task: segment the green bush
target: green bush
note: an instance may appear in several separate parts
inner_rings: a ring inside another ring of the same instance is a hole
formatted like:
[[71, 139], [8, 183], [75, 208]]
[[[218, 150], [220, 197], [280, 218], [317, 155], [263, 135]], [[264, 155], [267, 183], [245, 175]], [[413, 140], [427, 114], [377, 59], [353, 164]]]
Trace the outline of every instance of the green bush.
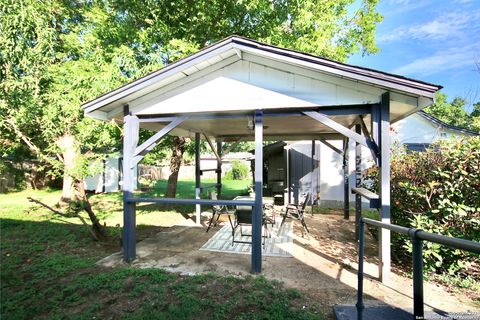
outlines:
[[225, 179], [230, 180], [242, 180], [247, 178], [248, 177], [249, 167], [244, 163], [238, 160], [234, 160], [232, 163], [232, 167], [225, 175]]
[[[424, 152], [394, 152], [391, 161], [391, 217], [392, 223], [408, 227], [415, 227], [429, 232], [476, 241], [480, 241], [480, 137], [474, 137], [455, 140], [438, 142]], [[453, 274], [466, 276], [474, 271], [480, 264], [479, 256], [425, 241], [424, 248], [424, 260], [426, 269], [439, 273], [447, 272]], [[392, 248], [397, 258], [406, 261], [411, 261], [411, 245], [408, 238], [392, 233]], [[378, 169], [374, 167], [366, 171], [366, 187], [376, 190]]]

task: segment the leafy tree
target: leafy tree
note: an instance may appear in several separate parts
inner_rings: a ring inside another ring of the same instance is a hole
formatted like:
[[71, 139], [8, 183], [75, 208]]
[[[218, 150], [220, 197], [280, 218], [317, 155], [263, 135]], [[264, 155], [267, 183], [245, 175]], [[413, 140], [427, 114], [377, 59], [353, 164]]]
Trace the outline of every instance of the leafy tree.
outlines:
[[[343, 61], [351, 54], [359, 52], [369, 54], [377, 51], [375, 44], [375, 27], [382, 17], [375, 11], [378, 0], [331, 0], [317, 1], [311, 0], [289, 1], [280, 0], [224, 1], [157, 0], [132, 1], [27, 0], [23, 1], [5, 0], [0, 5], [0, 57], [1, 67], [0, 126], [2, 143], [0, 150], [1, 154], [13, 154], [19, 157], [34, 156], [49, 166], [53, 175], [63, 174], [64, 184], [62, 196], [67, 201], [78, 199], [88, 208], [88, 202], [83, 189], [83, 177], [91, 173], [88, 164], [100, 152], [119, 151], [122, 131], [118, 125], [84, 118], [80, 106], [84, 102], [161, 67], [229, 35], [234, 34]], [[173, 151], [171, 185], [175, 184], [184, 151], [190, 149], [188, 141], [182, 138], [166, 139], [161, 148]]]
[[453, 125], [467, 129], [478, 131], [480, 132], [480, 101], [473, 105], [473, 109], [471, 112], [467, 111], [467, 100], [460, 97], [456, 97], [450, 102], [447, 101], [447, 95], [438, 91], [436, 95], [436, 100], [434, 104], [426, 108], [425, 111], [431, 114], [441, 120], [451, 125]]
[[[407, 227], [412, 227], [422, 229], [426, 231], [480, 242], [480, 136], [459, 139], [441, 140], [437, 142], [424, 152], [408, 152], [404, 149], [394, 153], [391, 162], [391, 213], [392, 223]], [[447, 272], [451, 275], [458, 275], [465, 277], [478, 278], [480, 261], [479, 256], [432, 243], [426, 242], [424, 246], [424, 258], [426, 270], [440, 273]], [[391, 237], [396, 258], [411, 262], [411, 246], [410, 239], [395, 233]], [[374, 190], [378, 190], [378, 167], [374, 166], [368, 169], [366, 173], [365, 186]]]

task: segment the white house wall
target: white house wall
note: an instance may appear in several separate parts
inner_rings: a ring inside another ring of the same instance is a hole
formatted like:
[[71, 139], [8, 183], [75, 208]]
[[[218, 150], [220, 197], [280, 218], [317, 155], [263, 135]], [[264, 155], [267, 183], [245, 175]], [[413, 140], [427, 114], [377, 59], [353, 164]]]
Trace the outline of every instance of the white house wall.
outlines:
[[414, 115], [399, 121], [391, 126], [395, 132], [392, 136], [392, 140], [402, 144], [409, 143], [431, 143], [441, 139], [449, 138], [454, 136], [458, 136], [459, 132], [454, 132], [450, 130], [446, 130], [434, 123], [415, 113]]

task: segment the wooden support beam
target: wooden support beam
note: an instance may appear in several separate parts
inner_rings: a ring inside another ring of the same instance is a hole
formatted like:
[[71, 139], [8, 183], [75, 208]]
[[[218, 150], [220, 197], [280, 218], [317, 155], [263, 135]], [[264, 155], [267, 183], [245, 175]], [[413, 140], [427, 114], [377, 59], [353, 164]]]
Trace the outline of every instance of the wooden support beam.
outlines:
[[213, 143], [209, 137], [204, 133], [203, 134], [211, 150], [214, 154], [217, 159], [217, 161], [221, 161], [221, 157], [218, 153]]
[[253, 209], [252, 222], [252, 244], [251, 267], [251, 273], [260, 273], [262, 270], [262, 228], [263, 206], [262, 200], [263, 192], [263, 112], [260, 110], [256, 110], [255, 113], [255, 184], [255, 205]]
[[343, 159], [344, 191], [344, 219], [348, 220], [349, 218], [349, 208], [350, 210], [349, 203], [349, 196], [350, 198], [349, 189], [349, 168], [348, 147], [349, 141], [347, 137], [343, 143]]
[[245, 140], [245, 137], [241, 137], [235, 141], [228, 146], [227, 148], [223, 149], [223, 153], [222, 151], [221, 155], [223, 158], [226, 155], [241, 142]]
[[139, 146], [135, 148], [133, 161], [132, 165], [134, 166], [140, 162], [143, 157], [156, 146], [161, 138], [162, 138], [172, 130], [187, 119], [187, 117], [178, 117], [152, 136]]
[[314, 190], [314, 181], [315, 161], [315, 140], [312, 140], [311, 149], [311, 179], [310, 184], [311, 182], [311, 198], [310, 196], [311, 204], [311, 213], [313, 217], [314, 201], [316, 200], [316, 196], [317, 196]]
[[[362, 116], [359, 116], [359, 123], [361, 127], [361, 131], [363, 131], [363, 135], [369, 139], [373, 141], [375, 141], [369, 132], [364, 121]], [[378, 148], [376, 153], [374, 150], [370, 149], [373, 161], [374, 160], [377, 164], [378, 156]]]
[[319, 141], [331, 149], [335, 152], [341, 155], [343, 154], [343, 151], [339, 149], [333, 145], [331, 144], [326, 140], [322, 138], [319, 138]]
[[[379, 179], [380, 212], [381, 222], [386, 223], [390, 223], [390, 95], [388, 91], [382, 95], [382, 102], [379, 111], [379, 116], [378, 133], [380, 150], [379, 165]], [[390, 277], [391, 261], [391, 237], [389, 229], [382, 228], [380, 231], [379, 243], [380, 272], [380, 278], [383, 283], [388, 282]]]
[[369, 200], [370, 208], [376, 208], [376, 209], [380, 208], [380, 203], [379, 196], [376, 194], [365, 188], [359, 187], [355, 187], [357, 188], [352, 188], [352, 193], [356, 195], [359, 195]]
[[148, 123], [167, 122], [171, 122], [178, 118], [174, 116], [169, 116], [171, 117], [146, 117], [148, 118], [143, 117], [139, 117], [139, 122], [142, 123]]
[[358, 134], [338, 123], [332, 120], [326, 116], [317, 112], [313, 111], [304, 111], [303, 113], [308, 116], [336, 131], [344, 136], [365, 146], [376, 151], [378, 149], [377, 145], [373, 141], [362, 136]]
[[219, 170], [216, 168], [212, 168], [210, 169], [201, 169], [200, 171], [200, 175], [203, 175], [204, 172], [210, 172], [214, 171], [216, 174]]
[[380, 148], [379, 128], [380, 118], [379, 120], [380, 111], [379, 113], [380, 106], [378, 105], [376, 106], [372, 106], [371, 117], [371, 127], [370, 134], [372, 139], [378, 146]]
[[361, 127], [364, 136], [371, 140], [374, 140], [371, 135], [367, 128], [365, 123], [364, 120], [363, 116], [359, 116], [358, 119], [358, 123]]
[[134, 197], [130, 197], [125, 200], [129, 203], [154, 203], [171, 204], [190, 205], [194, 204], [209, 205], [216, 205], [239, 206], [243, 206], [254, 207], [256, 201], [250, 200], [223, 200], [201, 199], [190, 199], [168, 198], [150, 198]]
[[[200, 155], [200, 133], [196, 132], [195, 135], [195, 199], [200, 199], [201, 188], [201, 184]], [[201, 207], [200, 203], [195, 205], [196, 220], [196, 224], [200, 225], [201, 221]]]
[[285, 176], [284, 178], [286, 183], [284, 197], [284, 205], [291, 203], [290, 181], [290, 148], [285, 147], [284, 149], [285, 169], [284, 167]]
[[[362, 156], [361, 154], [362, 148], [360, 144], [356, 142], [355, 147], [355, 187], [360, 188], [362, 184], [362, 177], [361, 164]], [[359, 238], [359, 223], [362, 213], [362, 200], [360, 194], [355, 194], [355, 234], [357, 241]], [[355, 129], [357, 134], [362, 134], [361, 124], [356, 124]]]
[[216, 170], [217, 176], [217, 193], [219, 197], [221, 195], [222, 187], [222, 178], [221, 180], [222, 174], [222, 162], [221, 158], [222, 152], [222, 141], [218, 139], [217, 139], [216, 143], [217, 145], [217, 149], [216, 147], [217, 153], [220, 157], [220, 159], [217, 158], [217, 172]]
[[123, 184], [122, 188], [123, 192], [123, 216], [124, 220], [123, 227], [122, 243], [123, 247], [123, 257], [126, 262], [130, 262], [136, 258], [136, 212], [135, 203], [128, 202], [127, 199], [133, 196], [134, 186], [135, 186], [133, 157], [139, 137], [139, 122], [136, 116], [129, 115], [128, 108], [124, 120], [123, 154]]

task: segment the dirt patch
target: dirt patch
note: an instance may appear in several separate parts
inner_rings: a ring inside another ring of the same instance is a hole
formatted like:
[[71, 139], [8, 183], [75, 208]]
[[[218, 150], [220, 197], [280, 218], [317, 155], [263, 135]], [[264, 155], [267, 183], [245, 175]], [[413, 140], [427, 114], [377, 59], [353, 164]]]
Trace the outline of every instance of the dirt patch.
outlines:
[[[329, 214], [316, 214], [305, 218], [310, 231], [310, 236], [302, 236], [301, 227], [294, 223], [294, 241], [291, 258], [277, 257], [262, 257], [263, 275], [268, 278], [282, 281], [288, 287], [297, 289], [321, 303], [326, 315], [331, 318], [331, 307], [335, 304], [343, 304], [354, 305], [356, 301], [357, 271], [357, 254], [353, 221], [345, 221], [341, 215]], [[223, 275], [248, 275], [250, 268], [250, 255], [211, 252], [199, 250], [204, 243], [218, 230], [219, 226], [206, 233], [204, 228], [194, 227], [176, 226], [164, 229], [153, 237], [137, 243], [138, 258], [131, 265], [140, 268], [160, 268], [186, 275], [213, 272]], [[364, 298], [367, 305], [382, 305], [386, 304], [402, 308], [412, 308], [412, 280], [402, 276], [394, 268], [390, 283], [384, 284], [377, 281], [378, 271], [377, 242], [371, 235], [366, 234], [366, 254], [364, 290]], [[425, 283], [424, 288], [426, 310], [443, 310], [452, 312], [479, 311], [472, 303], [459, 296], [450, 293], [442, 287], [435, 284]], [[112, 267], [124, 265], [120, 253], [100, 260], [99, 265]]]

